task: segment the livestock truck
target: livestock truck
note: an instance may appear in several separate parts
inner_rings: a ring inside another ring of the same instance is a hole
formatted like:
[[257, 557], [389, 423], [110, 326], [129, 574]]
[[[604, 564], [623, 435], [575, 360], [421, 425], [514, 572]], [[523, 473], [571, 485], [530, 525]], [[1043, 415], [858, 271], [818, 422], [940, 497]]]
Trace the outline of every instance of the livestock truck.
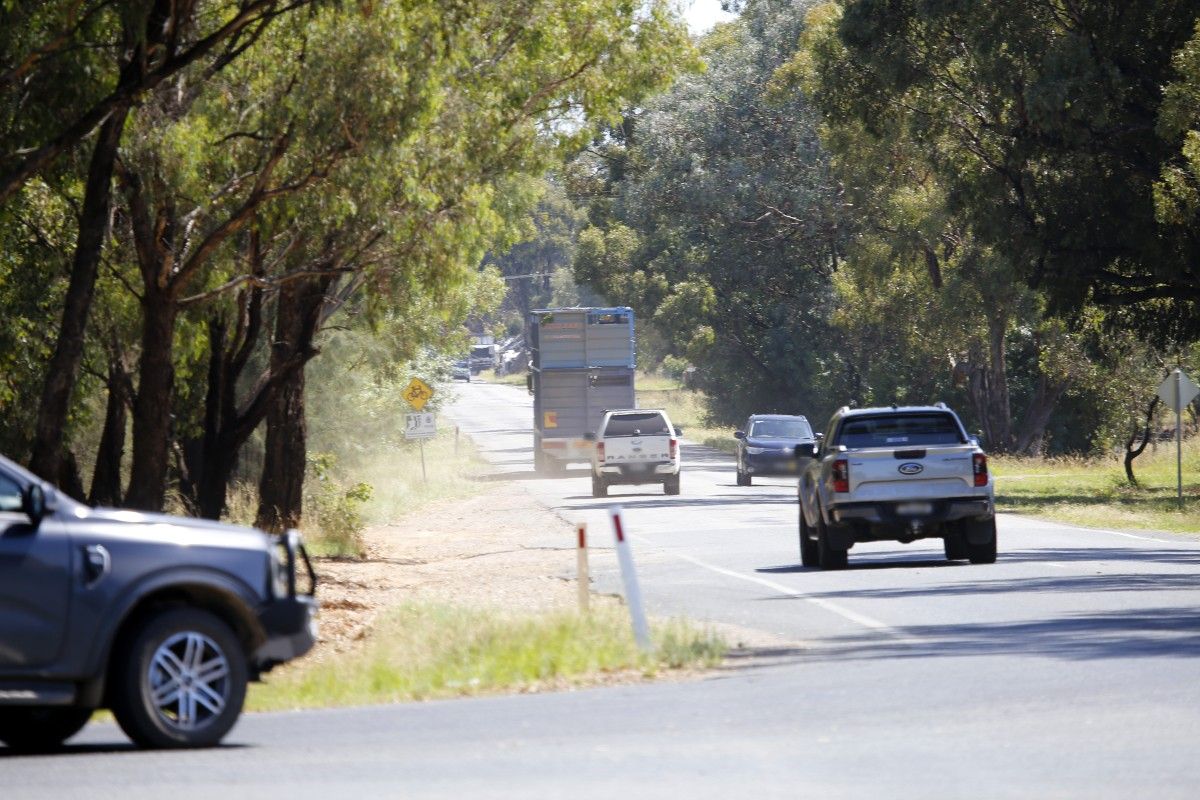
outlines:
[[559, 472], [570, 462], [591, 461], [594, 444], [583, 437], [595, 432], [606, 410], [635, 408], [636, 404], [634, 379], [635, 357], [634, 313], [629, 307], [593, 308], [537, 309], [530, 314], [527, 338], [530, 351], [530, 368], [526, 385], [533, 396], [534, 464], [538, 472]]

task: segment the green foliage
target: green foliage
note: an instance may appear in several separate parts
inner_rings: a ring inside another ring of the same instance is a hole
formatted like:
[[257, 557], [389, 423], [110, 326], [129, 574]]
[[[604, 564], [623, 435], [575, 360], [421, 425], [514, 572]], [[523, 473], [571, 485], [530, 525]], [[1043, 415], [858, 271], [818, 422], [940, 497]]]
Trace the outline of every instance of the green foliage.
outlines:
[[365, 524], [361, 507], [372, 498], [373, 490], [371, 485], [360, 482], [346, 486], [333, 475], [337, 459], [329, 453], [309, 453], [307, 459], [309, 470], [306, 491], [306, 504], [314, 554], [357, 557], [363, 555], [362, 532]]

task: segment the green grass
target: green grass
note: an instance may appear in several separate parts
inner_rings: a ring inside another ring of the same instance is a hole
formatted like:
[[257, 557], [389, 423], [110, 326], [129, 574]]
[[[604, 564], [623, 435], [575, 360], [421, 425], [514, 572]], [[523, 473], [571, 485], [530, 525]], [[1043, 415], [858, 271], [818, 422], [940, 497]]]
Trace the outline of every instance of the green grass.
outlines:
[[673, 669], [716, 666], [727, 648], [715, 634], [678, 620], [653, 626], [654, 655], [641, 654], [630, 635], [628, 615], [622, 607], [599, 607], [587, 616], [568, 611], [540, 616], [414, 603], [393, 610], [384, 618], [365, 647], [319, 661], [301, 662], [269, 676], [264, 684], [252, 686], [246, 708], [257, 711], [383, 703], [585, 684], [601, 681], [606, 673], [634, 671], [648, 677]]
[[1148, 450], [1134, 462], [1134, 470], [1141, 487], [1132, 487], [1126, 481], [1121, 457], [1097, 459], [1060, 458], [1040, 459], [993, 457], [989, 461], [996, 481], [997, 510], [1029, 514], [1084, 526], [1200, 533], [1200, 442], [1189, 442], [1184, 445], [1183, 477], [1185, 506], [1180, 510], [1176, 497], [1176, 465], [1174, 444], [1161, 444], [1156, 451]]

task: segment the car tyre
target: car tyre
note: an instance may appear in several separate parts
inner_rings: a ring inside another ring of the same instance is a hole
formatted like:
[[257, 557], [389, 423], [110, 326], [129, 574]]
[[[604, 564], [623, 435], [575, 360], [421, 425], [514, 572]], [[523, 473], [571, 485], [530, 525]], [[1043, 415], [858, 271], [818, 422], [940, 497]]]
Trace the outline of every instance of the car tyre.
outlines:
[[0, 740], [11, 749], [20, 752], [43, 752], [55, 750], [84, 727], [94, 711], [89, 708], [54, 706], [13, 706], [0, 708]]
[[969, 555], [963, 528], [961, 524], [952, 524], [949, 530], [944, 537], [944, 551], [946, 559], [951, 561], [964, 560], [968, 559]]
[[802, 505], [799, 509], [799, 548], [802, 567], [818, 567], [818, 543], [812, 539], [810, 528], [806, 521]]
[[117, 654], [111, 686], [112, 710], [120, 727], [138, 745], [151, 748], [190, 748], [214, 746], [220, 742], [236, 722], [244, 702], [248, 678], [246, 659], [241, 643], [227, 624], [209, 612], [197, 608], [176, 607], [149, 618], [128, 636]]
[[822, 570], [837, 570], [846, 568], [848, 564], [848, 551], [844, 549], [836, 549], [829, 544], [828, 527], [818, 510], [817, 539], [817, 546], [818, 564]]
[[982, 531], [986, 531], [987, 537], [982, 543], [974, 544], [968, 535], [965, 542], [968, 560], [973, 564], [990, 564], [995, 562], [997, 558], [997, 531], [994, 517], [983, 521], [973, 520], [966, 522], [967, 530], [977, 534]]
[[679, 495], [681, 491], [681, 483], [680, 476], [677, 474], [667, 478], [664, 482], [664, 491], [666, 495]]
[[602, 498], [608, 496], [608, 486], [607, 482], [603, 477], [593, 474], [592, 477], [592, 496], [595, 498]]

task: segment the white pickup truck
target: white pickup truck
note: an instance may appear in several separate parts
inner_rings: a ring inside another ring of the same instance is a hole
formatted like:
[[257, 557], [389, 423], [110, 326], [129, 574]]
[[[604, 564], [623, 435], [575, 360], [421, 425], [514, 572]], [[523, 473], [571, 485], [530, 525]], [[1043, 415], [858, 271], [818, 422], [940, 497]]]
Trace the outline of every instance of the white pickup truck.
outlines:
[[975, 439], [967, 434], [955, 413], [940, 403], [935, 406], [840, 409], [832, 418], [820, 444], [797, 446], [797, 456], [814, 456], [799, 481], [799, 539], [802, 565], [830, 569], [845, 568], [849, 549], [857, 542], [890, 540], [908, 543], [921, 538], [943, 538], [946, 557], [951, 560], [968, 559], [973, 563], [992, 563], [996, 560], [997, 544], [992, 482], [987, 467], [987, 458]]
[[605, 411], [596, 433], [587, 433], [586, 438], [595, 442], [592, 463], [592, 497], [607, 497], [609, 485], [662, 483], [666, 495], [678, 495], [680, 491], [680, 475], [681, 463], [678, 438], [682, 432], [673, 427], [665, 411], [642, 409]]

